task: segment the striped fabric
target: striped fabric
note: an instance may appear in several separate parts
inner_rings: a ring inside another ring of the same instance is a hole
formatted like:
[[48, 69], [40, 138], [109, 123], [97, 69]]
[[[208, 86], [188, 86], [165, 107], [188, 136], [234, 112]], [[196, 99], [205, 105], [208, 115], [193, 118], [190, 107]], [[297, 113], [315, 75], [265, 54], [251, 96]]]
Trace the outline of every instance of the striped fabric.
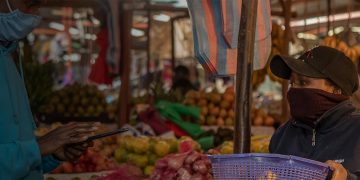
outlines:
[[[236, 73], [237, 54], [238, 34], [240, 26], [241, 8], [241, 0], [187, 0], [190, 14], [192, 20], [194, 41], [195, 56], [207, 72], [213, 75], [222, 76], [227, 75], [231, 75]], [[258, 7], [257, 22], [254, 58], [254, 69], [262, 69], [265, 65], [271, 50], [271, 31], [270, 6], [269, 0], [259, 0]]]

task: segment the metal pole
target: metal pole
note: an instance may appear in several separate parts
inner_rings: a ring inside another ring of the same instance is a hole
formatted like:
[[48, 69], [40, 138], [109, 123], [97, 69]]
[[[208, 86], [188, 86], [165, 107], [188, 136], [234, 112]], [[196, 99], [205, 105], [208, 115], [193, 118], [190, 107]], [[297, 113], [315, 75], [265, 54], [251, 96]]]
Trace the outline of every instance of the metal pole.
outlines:
[[[284, 55], [289, 55], [289, 44], [291, 40], [291, 34], [292, 36], [290, 24], [291, 16], [291, 12], [292, 0], [280, 0], [281, 5], [283, 10], [284, 16], [285, 36], [285, 45], [283, 48], [283, 52], [280, 52]], [[287, 99], [287, 94], [288, 90], [289, 82], [284, 80], [282, 83], [282, 94], [283, 98], [282, 103], [282, 113], [281, 117], [282, 117], [281, 121], [284, 122], [288, 120], [289, 116], [289, 111]]]
[[130, 55], [131, 47], [131, 36], [130, 31], [132, 23], [132, 10], [128, 9], [124, 9], [124, 6], [125, 2], [121, 3], [121, 7], [120, 14], [121, 20], [120, 24], [121, 28], [121, 36], [120, 34], [121, 42], [121, 59], [123, 62], [123, 69], [121, 77], [121, 86], [118, 103], [119, 101], [119, 125], [120, 127], [127, 123], [129, 119], [129, 102], [128, 104], [130, 97], [130, 84], [129, 86], [130, 76], [131, 54]]
[[174, 21], [175, 23], [174, 19], [171, 19], [171, 41], [172, 45], [171, 54], [171, 66], [173, 71], [175, 68], [175, 57], [176, 59], [175, 54], [175, 29], [174, 25], [175, 25]]
[[253, 58], [254, 52], [255, 34], [256, 28], [257, 8], [258, 0], [243, 0], [242, 2], [240, 26], [238, 40], [237, 66], [236, 79], [236, 94], [235, 111], [234, 138], [234, 153], [250, 153], [250, 142], [251, 130], [250, 119], [251, 99], [252, 93], [251, 88], [252, 84]]

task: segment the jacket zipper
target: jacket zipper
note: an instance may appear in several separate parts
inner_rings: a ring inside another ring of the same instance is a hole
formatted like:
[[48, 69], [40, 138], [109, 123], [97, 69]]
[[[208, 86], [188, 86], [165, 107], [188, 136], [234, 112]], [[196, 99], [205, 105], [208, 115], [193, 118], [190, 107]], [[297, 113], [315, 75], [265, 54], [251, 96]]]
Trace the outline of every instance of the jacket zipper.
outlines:
[[313, 129], [312, 138], [312, 146], [315, 147], [316, 143], [316, 131], [317, 130]]

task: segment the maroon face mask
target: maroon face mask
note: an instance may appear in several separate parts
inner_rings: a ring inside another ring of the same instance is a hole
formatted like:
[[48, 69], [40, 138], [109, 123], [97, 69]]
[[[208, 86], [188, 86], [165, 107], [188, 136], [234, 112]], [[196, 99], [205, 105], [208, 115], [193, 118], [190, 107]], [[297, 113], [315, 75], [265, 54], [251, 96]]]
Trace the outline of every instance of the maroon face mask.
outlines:
[[290, 111], [291, 115], [296, 121], [300, 121], [313, 127], [316, 120], [327, 111], [329, 110], [341, 102], [342, 102], [350, 98], [346, 96], [331, 93], [321, 90], [317, 89], [305, 88], [290, 88], [287, 94], [288, 101], [290, 106]]

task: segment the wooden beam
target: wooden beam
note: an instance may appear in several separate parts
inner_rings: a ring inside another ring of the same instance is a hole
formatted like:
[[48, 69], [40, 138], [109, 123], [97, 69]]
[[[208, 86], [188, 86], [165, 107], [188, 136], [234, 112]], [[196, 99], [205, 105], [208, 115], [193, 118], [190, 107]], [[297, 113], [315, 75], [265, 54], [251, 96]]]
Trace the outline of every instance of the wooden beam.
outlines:
[[[283, 12], [281, 11], [271, 11], [271, 15], [273, 16], [277, 16], [284, 17], [285, 16]], [[297, 12], [291, 12], [291, 17], [295, 18], [296, 16], [297, 18]]]
[[175, 68], [175, 43], [176, 45], [175, 40], [175, 26], [174, 28], [175, 24], [174, 25], [175, 20], [173, 19], [172, 18], [170, 22], [171, 30], [171, 45], [172, 43], [171, 52], [171, 65], [173, 72]]
[[[318, 29], [318, 24], [314, 24], [310, 25], [307, 25], [306, 29], [305, 30], [306, 32], [310, 32], [315, 34], [317, 33], [312, 30], [316, 30], [317, 27]], [[330, 23], [332, 24], [330, 25], [334, 27], [341, 26], [345, 26], [348, 20], [347, 19], [343, 20]], [[300, 26], [296, 27], [292, 27], [292, 31], [295, 33], [303, 32], [304, 31], [304, 27], [303, 26]], [[360, 24], [360, 18], [354, 18], [352, 19], [351, 20], [351, 24]], [[322, 29], [323, 27], [327, 28], [328, 24], [329, 23], [325, 22], [319, 24]], [[331, 27], [330, 30], [332, 29]]]
[[[150, 72], [151, 56], [151, 35], [152, 19], [152, 15], [151, 17], [152, 10], [150, 9], [145, 10], [147, 11], [148, 25], [147, 32], [146, 30], [147, 38], [147, 63], [146, 61], [147, 67], [147, 74], [151, 73]], [[148, 0], [148, 4], [150, 4], [150, 0]], [[149, 89], [151, 88], [147, 89], [150, 91]]]
[[251, 102], [252, 92], [252, 78], [254, 51], [255, 36], [256, 26], [257, 10], [258, 0], [252, 0], [250, 1], [242, 1], [241, 16], [240, 27], [244, 27], [239, 29], [237, 61], [236, 82], [235, 114], [234, 133], [234, 153], [249, 153], [250, 151], [251, 128], [250, 119]]
[[[301, 16], [299, 13], [298, 16], [295, 16], [297, 17], [291, 20], [300, 20], [311, 17], [316, 17], [320, 15], [321, 16], [327, 16], [328, 14], [328, 10], [326, 9], [322, 9], [324, 10], [319, 12], [319, 11], [311, 13], [307, 13], [305, 16]], [[341, 7], [337, 7], [336, 9], [332, 8], [332, 14], [337, 14], [348, 13], [348, 8], [347, 6], [343, 6]], [[358, 9], [360, 9], [360, 3], [358, 4], [354, 4], [352, 8], [355, 10]]]

